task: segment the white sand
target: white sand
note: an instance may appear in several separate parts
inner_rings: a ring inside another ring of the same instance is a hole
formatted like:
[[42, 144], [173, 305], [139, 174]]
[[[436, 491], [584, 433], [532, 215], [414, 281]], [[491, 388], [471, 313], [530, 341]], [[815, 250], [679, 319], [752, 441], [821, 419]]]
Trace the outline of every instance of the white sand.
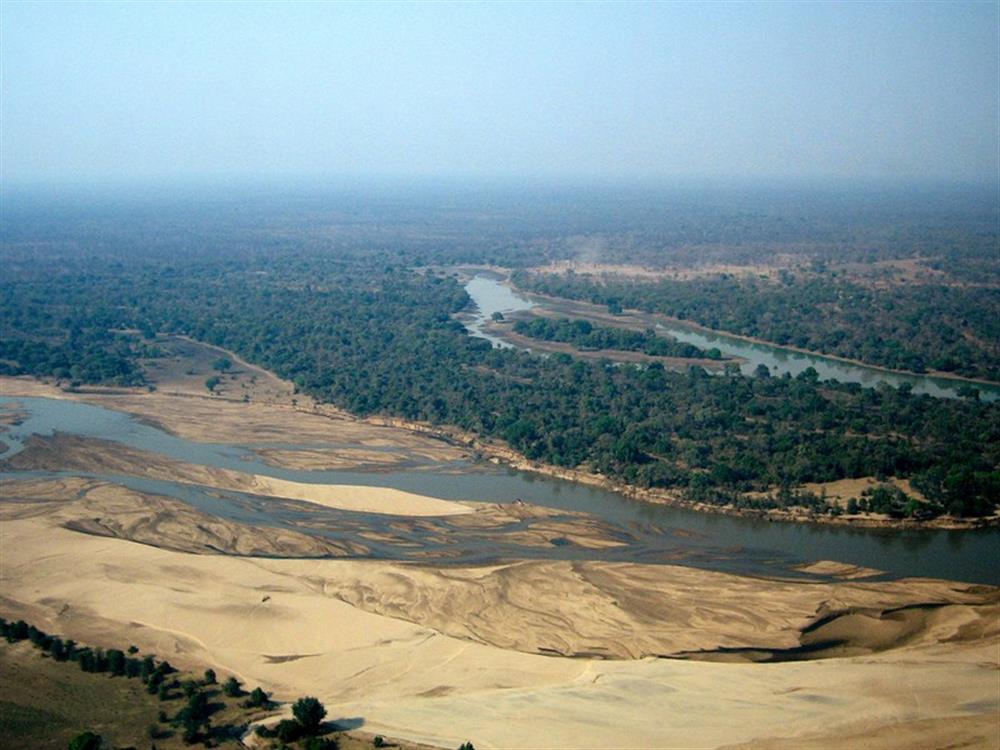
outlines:
[[449, 501], [391, 488], [366, 486], [301, 483], [262, 475], [252, 475], [253, 484], [246, 491], [256, 494], [306, 501], [324, 506], [343, 510], [374, 513], [411, 516], [449, 516], [475, 512], [472, 507], [459, 502]]

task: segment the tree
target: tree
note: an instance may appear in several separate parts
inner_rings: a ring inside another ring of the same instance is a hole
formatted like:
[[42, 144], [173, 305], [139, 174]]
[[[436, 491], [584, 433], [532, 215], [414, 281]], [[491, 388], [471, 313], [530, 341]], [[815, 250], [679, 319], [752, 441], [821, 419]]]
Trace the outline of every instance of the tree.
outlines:
[[474, 746], [471, 741], [467, 741], [460, 746], [459, 746], [458, 750], [475, 750]]
[[221, 379], [217, 376], [212, 376], [207, 378], [205, 382], [205, 386], [210, 392], [214, 392], [214, 389], [221, 383]]
[[72, 739], [69, 744], [69, 750], [98, 750], [102, 747], [103, 741], [102, 736], [90, 731], [85, 731]]
[[217, 680], [215, 671], [211, 669], [207, 669], [204, 674], [204, 683], [207, 685], [215, 684]]
[[292, 705], [292, 713], [296, 720], [300, 723], [307, 734], [312, 735], [317, 733], [320, 725], [327, 713], [325, 708], [319, 700], [311, 696], [307, 696], [299, 699]]
[[225, 372], [229, 370], [232, 366], [232, 362], [229, 358], [225, 357], [221, 357], [212, 362], [212, 368], [220, 372]]
[[112, 649], [106, 652], [108, 669], [114, 676], [120, 676], [125, 674], [126, 666], [126, 660], [124, 652], [118, 649]]
[[198, 728], [198, 724], [188, 719], [184, 724], [184, 730], [182, 736], [183, 742], [186, 744], [194, 744], [198, 739], [199, 735]]
[[300, 737], [304, 730], [303, 725], [299, 722], [294, 720], [284, 719], [277, 724], [272, 734], [284, 743], [294, 742]]
[[236, 678], [231, 676], [223, 684], [223, 691], [226, 696], [231, 697], [238, 697], [242, 695], [242, 691], [240, 682]]
[[269, 702], [269, 695], [259, 687], [256, 687], [251, 693], [245, 704], [248, 707], [263, 707], [267, 706]]

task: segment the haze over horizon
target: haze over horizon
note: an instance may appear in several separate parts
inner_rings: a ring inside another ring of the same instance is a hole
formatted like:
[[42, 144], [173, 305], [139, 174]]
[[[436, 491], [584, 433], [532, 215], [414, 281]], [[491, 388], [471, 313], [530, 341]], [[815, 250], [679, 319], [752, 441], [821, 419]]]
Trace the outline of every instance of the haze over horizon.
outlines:
[[65, 3], [3, 2], [2, 7], [2, 183], [309, 178], [450, 178], [572, 180], [780, 179], [998, 181], [998, 5], [994, 3], [732, 4], [457, 5]]

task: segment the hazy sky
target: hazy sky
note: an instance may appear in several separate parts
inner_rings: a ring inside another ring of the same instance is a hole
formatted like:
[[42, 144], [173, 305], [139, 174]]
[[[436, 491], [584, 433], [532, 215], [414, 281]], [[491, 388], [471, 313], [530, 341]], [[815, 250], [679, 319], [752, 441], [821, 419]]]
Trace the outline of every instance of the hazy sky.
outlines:
[[197, 177], [390, 176], [537, 176], [547, 178], [834, 177], [996, 180], [998, 165], [998, 3], [809, 3], [508, 4], [74, 3], [2, 1], [2, 165], [4, 182], [47, 180], [95, 181]]

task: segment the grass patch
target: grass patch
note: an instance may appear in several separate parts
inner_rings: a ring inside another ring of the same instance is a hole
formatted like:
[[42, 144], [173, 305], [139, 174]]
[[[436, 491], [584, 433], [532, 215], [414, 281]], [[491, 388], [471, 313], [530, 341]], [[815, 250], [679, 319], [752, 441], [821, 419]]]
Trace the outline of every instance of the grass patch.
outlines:
[[148, 726], [156, 723], [160, 705], [155, 696], [148, 695], [139, 681], [81, 672], [76, 664], [58, 662], [44, 655], [29, 642], [11, 644], [0, 641], [0, 685], [4, 686], [0, 706], [0, 746], [65, 750], [70, 740], [82, 731], [89, 729], [101, 735], [114, 747], [149, 747]]

